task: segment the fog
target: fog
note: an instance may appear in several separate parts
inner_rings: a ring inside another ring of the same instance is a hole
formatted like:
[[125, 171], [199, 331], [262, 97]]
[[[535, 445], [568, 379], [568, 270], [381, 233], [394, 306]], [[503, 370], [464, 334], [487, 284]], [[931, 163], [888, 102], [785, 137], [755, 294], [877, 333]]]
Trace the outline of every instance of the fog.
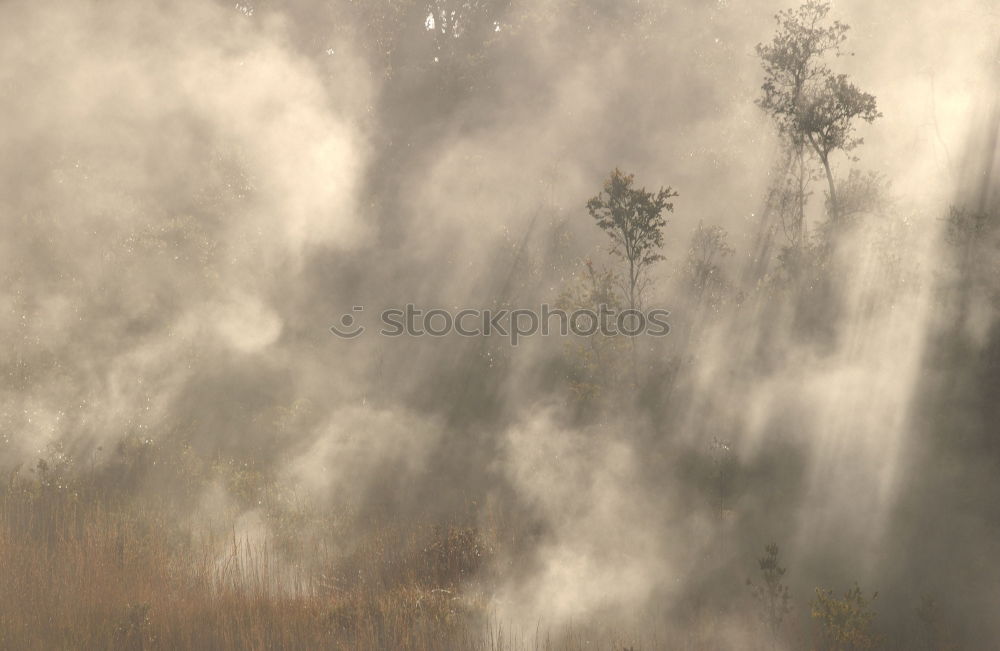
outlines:
[[[829, 65], [878, 98], [879, 120], [858, 126], [863, 146], [831, 157], [839, 183], [854, 169], [881, 174], [886, 192], [836, 239], [821, 276], [784, 277], [778, 252], [787, 244], [768, 196], [782, 172], [782, 137], [756, 101], [764, 78], [755, 45], [771, 40], [781, 2], [660, 0], [259, 2], [6, 2], [0, 9], [0, 148], [0, 275], [2, 467], [7, 472], [54, 456], [96, 469], [113, 467], [116, 444], [129, 439], [250, 466], [315, 509], [344, 514], [344, 528], [316, 535], [335, 549], [349, 548], [378, 517], [395, 523], [452, 521], [487, 528], [498, 511], [518, 542], [491, 558], [490, 579], [471, 577], [493, 620], [526, 632], [596, 621], [639, 631], [678, 631], [706, 603], [715, 632], [707, 648], [748, 648], [747, 588], [765, 544], [778, 542], [793, 595], [806, 605], [816, 587], [877, 589], [881, 630], [906, 640], [921, 594], [934, 594], [962, 648], [989, 648], [1000, 635], [996, 617], [1000, 531], [996, 391], [1000, 389], [997, 230], [989, 226], [958, 247], [948, 219], [954, 206], [996, 217], [1000, 208], [998, 9], [988, 0], [951, 3], [836, 1], [830, 15], [851, 26], [843, 55]], [[604, 342], [593, 364], [580, 337], [530, 336], [514, 347], [504, 337], [379, 336], [379, 311], [408, 304], [445, 309], [552, 306], [587, 283], [587, 267], [618, 269], [586, 206], [615, 167], [635, 175], [637, 186], [677, 190], [643, 304], [670, 310], [670, 335], [636, 340], [629, 372], [629, 343]], [[275, 524], [219, 481], [187, 484], [158, 473], [151, 489], [161, 496], [191, 491], [177, 521], [226, 520], [240, 536], [265, 541]], [[715, 304], [687, 288], [685, 266], [698, 224], [724, 227], [734, 254], [720, 259], [726, 297]], [[817, 236], [823, 229], [825, 178], [812, 180], [805, 231]], [[339, 338], [329, 330], [347, 313], [367, 330], [357, 338]]]

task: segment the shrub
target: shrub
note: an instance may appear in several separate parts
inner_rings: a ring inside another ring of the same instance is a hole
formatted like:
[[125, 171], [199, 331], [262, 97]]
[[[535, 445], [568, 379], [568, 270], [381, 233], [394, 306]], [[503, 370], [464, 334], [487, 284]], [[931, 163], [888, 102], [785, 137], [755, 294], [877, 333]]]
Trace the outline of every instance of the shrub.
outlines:
[[812, 603], [812, 617], [818, 622], [823, 648], [829, 651], [857, 651], [880, 648], [882, 637], [873, 631], [873, 621], [876, 613], [871, 608], [871, 603], [877, 599], [878, 593], [874, 593], [870, 599], [865, 598], [859, 586], [855, 583], [854, 587], [847, 591], [841, 599], [836, 598], [832, 590], [816, 589], [816, 598]]
[[762, 584], [755, 584], [748, 578], [747, 583], [758, 605], [760, 618], [772, 636], [772, 641], [776, 640], [778, 632], [784, 618], [791, 610], [789, 588], [781, 582], [786, 570], [779, 565], [778, 557], [779, 549], [776, 543], [771, 543], [765, 547], [765, 555], [758, 561], [763, 580]]

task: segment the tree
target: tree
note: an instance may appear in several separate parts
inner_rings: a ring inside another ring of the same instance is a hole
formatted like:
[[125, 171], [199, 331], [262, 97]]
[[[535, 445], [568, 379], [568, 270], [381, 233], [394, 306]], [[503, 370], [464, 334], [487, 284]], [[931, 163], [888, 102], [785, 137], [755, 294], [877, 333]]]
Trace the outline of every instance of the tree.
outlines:
[[693, 234], [685, 270], [686, 282], [698, 299], [705, 299], [710, 306], [715, 307], [720, 303], [729, 285], [724, 277], [720, 264], [722, 258], [733, 255], [735, 251], [727, 242], [728, 235], [725, 229], [719, 226], [706, 226], [700, 222]]
[[628, 300], [628, 308], [634, 310], [639, 305], [644, 282], [644, 274], [649, 266], [664, 258], [659, 252], [663, 245], [663, 228], [667, 224], [662, 212], [673, 212], [673, 203], [668, 200], [679, 195], [668, 186], [654, 193], [634, 186], [634, 175], [626, 175], [616, 168], [605, 183], [603, 191], [588, 201], [587, 206], [589, 213], [612, 240], [612, 253], [622, 258], [628, 266], [624, 289]]
[[802, 248], [806, 242], [807, 236], [805, 224], [805, 207], [812, 193], [808, 187], [813, 178], [804, 147], [799, 146], [786, 148], [782, 171], [768, 196], [768, 208], [777, 213], [782, 228], [790, 245], [796, 248]]
[[829, 157], [838, 150], [848, 153], [864, 141], [853, 133], [858, 119], [870, 123], [881, 116], [874, 96], [859, 89], [843, 74], [834, 74], [823, 60], [828, 55], [840, 56], [849, 26], [835, 20], [829, 25], [824, 25], [831, 5], [821, 0], [809, 0], [796, 9], [780, 11], [775, 17], [779, 28], [770, 43], [757, 45], [756, 51], [762, 62], [765, 78], [757, 104], [772, 117], [792, 150], [800, 152], [808, 148], [821, 163], [828, 185], [832, 221], [840, 217], [836, 186]]
[[770, 543], [765, 548], [765, 554], [758, 562], [763, 580], [763, 584], [756, 584], [747, 578], [747, 584], [759, 606], [761, 619], [768, 629], [772, 637], [772, 642], [776, 641], [777, 635], [784, 618], [791, 610], [791, 600], [789, 588], [781, 582], [787, 568], [781, 567], [778, 560], [779, 549], [776, 543]]
[[822, 89], [809, 93], [805, 98], [800, 115], [800, 127], [823, 166], [829, 187], [831, 215], [835, 220], [840, 216], [835, 184], [830, 165], [830, 154], [837, 150], [848, 152], [863, 143], [863, 139], [854, 135], [855, 121], [859, 118], [869, 123], [882, 115], [877, 109], [876, 97], [864, 92], [848, 81], [845, 74], [826, 77]]

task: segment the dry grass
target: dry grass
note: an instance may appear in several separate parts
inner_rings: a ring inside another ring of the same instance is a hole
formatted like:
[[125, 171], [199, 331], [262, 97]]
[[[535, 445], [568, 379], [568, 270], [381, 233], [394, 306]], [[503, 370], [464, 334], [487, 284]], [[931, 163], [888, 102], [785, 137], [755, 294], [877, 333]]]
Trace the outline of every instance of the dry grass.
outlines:
[[0, 648], [45, 650], [84, 649], [150, 650], [155, 649], [384, 649], [505, 651], [519, 649], [624, 648], [610, 640], [583, 633], [563, 635], [557, 643], [539, 631], [513, 632], [489, 619], [486, 591], [475, 587], [488, 579], [485, 568], [493, 553], [494, 533], [460, 526], [374, 526], [351, 548], [311, 561], [308, 568], [295, 564], [264, 541], [254, 542], [231, 533], [224, 538], [185, 529], [168, 509], [92, 489], [88, 484], [13, 474], [0, 495]]
[[[538, 526], [490, 505], [472, 504], [451, 522], [429, 514], [402, 521], [392, 513], [369, 513], [365, 519], [305, 501], [243, 462], [194, 462], [188, 448], [126, 440], [105, 464], [82, 464], [56, 452], [29, 471], [15, 470], [0, 487], [0, 649], [106, 649], [128, 651], [167, 649], [311, 649], [449, 651], [703, 650], [771, 648], [770, 638], [757, 636], [752, 609], [742, 614], [696, 598], [670, 613], [653, 602], [651, 612], [630, 614], [627, 621], [612, 613], [550, 630], [541, 622], [518, 626], [496, 620], [492, 601], [505, 584], [530, 571]], [[785, 631], [786, 648], [810, 648], [809, 623], [792, 617]], [[225, 506], [203, 504], [220, 486]], [[733, 585], [742, 590], [742, 576]]]
[[[0, 570], [5, 582], [0, 594], [0, 645], [8, 649], [166, 649], [189, 648], [234, 649], [303, 649], [468, 648], [474, 620], [455, 590], [436, 586], [425, 578], [401, 571], [395, 581], [380, 579], [370, 566], [360, 570], [354, 583], [344, 589], [296, 572], [264, 545], [233, 538], [222, 543], [182, 532], [165, 518], [124, 505], [110, 506], [68, 490], [34, 485], [11, 485], [0, 498]], [[447, 580], [450, 566], [436, 567], [431, 578]], [[378, 546], [365, 551], [378, 560]]]

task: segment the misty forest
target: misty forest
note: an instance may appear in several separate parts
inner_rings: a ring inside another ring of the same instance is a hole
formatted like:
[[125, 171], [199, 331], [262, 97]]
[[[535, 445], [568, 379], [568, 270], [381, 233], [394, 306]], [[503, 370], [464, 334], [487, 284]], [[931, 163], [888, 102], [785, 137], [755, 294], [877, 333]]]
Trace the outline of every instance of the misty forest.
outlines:
[[302, 649], [453, 651], [667, 650], [814, 651], [1000, 649], [1000, 7], [995, 0], [322, 0], [78, 0], [9, 0], [0, 4], [0, 334], [0, 650]]

